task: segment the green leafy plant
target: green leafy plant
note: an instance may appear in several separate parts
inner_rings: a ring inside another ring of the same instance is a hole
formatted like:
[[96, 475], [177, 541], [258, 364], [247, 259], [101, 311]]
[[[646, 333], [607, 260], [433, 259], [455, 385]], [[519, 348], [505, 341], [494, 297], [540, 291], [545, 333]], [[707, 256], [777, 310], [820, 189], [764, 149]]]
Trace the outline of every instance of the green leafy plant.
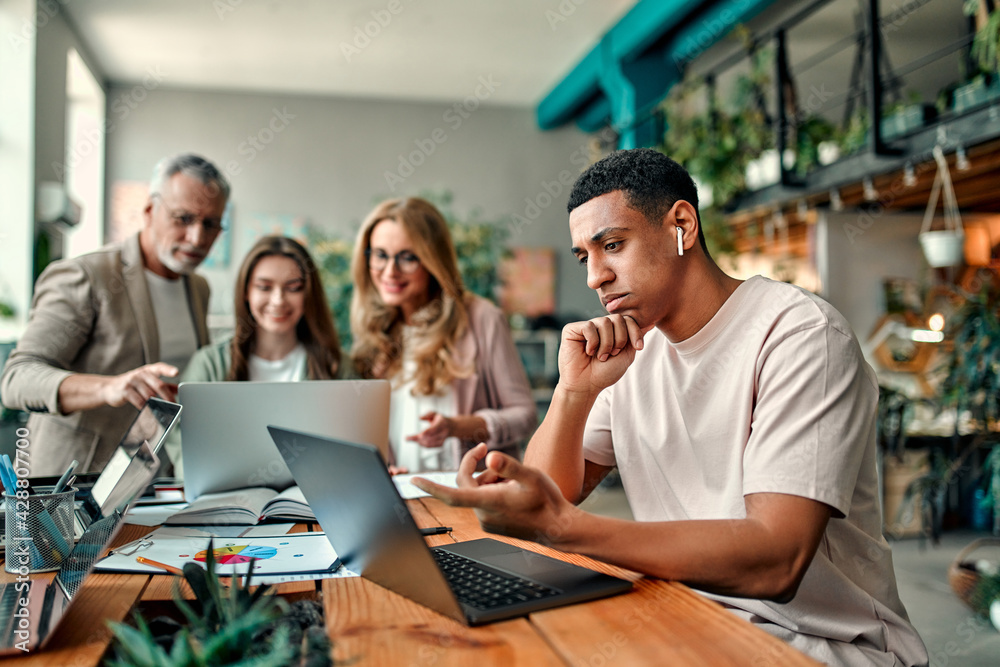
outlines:
[[870, 124], [868, 112], [864, 107], [858, 107], [851, 116], [846, 125], [837, 134], [835, 140], [840, 148], [842, 155], [847, 156], [862, 150], [867, 146]]
[[996, 295], [985, 288], [980, 294], [968, 296], [964, 305], [948, 322], [950, 336], [953, 343], [951, 352], [946, 361], [947, 374], [940, 386], [944, 404], [955, 406], [958, 411], [969, 410], [984, 432], [1000, 418], [1000, 322], [997, 315], [999, 303]]
[[819, 162], [819, 147], [821, 143], [835, 140], [837, 131], [834, 125], [820, 116], [810, 115], [799, 124], [797, 130], [797, 155], [795, 167], [798, 174], [805, 177]]
[[329, 235], [323, 230], [313, 227], [308, 230], [308, 240], [310, 252], [320, 274], [325, 293], [341, 343], [342, 349], [346, 352], [350, 350], [352, 338], [350, 327], [350, 307], [353, 290], [353, 281], [351, 273], [351, 265], [353, 242]]
[[[995, 8], [980, 22], [973, 40], [971, 54], [983, 73], [996, 73], [1000, 68], [1000, 9]], [[966, 0], [964, 7], [965, 13], [970, 16], [978, 16], [982, 0]], [[982, 15], [986, 15], [984, 10]]]
[[173, 596], [176, 605], [187, 621], [186, 627], [167, 621], [172, 630], [158, 638], [140, 615], [135, 615], [136, 627], [121, 623], [109, 624], [116, 639], [113, 667], [201, 667], [235, 665], [242, 667], [280, 667], [288, 665], [320, 666], [333, 664], [330, 655], [331, 645], [324, 628], [311, 618], [312, 623], [305, 628], [297, 616], [289, 614], [290, 606], [282, 599], [274, 596], [266, 584], [250, 591], [254, 559], [249, 563], [244, 586], [235, 576], [227, 589], [217, 575], [212, 541], [209, 541], [205, 569], [188, 562], [183, 569], [184, 577], [196, 597], [194, 606], [183, 599], [179, 584], [175, 584]]
[[924, 537], [929, 537], [934, 544], [938, 544], [942, 530], [942, 523], [946, 504], [947, 492], [960, 466], [951, 464], [938, 449], [931, 454], [930, 470], [912, 481], [904, 491], [896, 518], [897, 525], [906, 525], [912, 520], [915, 512], [919, 512]]
[[733, 199], [746, 190], [746, 167], [766, 150], [774, 147], [774, 138], [765, 107], [765, 90], [769, 87], [773, 65], [773, 51], [755, 48], [747, 28], [740, 26], [735, 32], [747, 51], [748, 71], [739, 75], [733, 85], [731, 98], [721, 103], [714, 93], [714, 86], [704, 80], [689, 79], [674, 87], [662, 105], [667, 127], [660, 149], [688, 169], [692, 176], [712, 188], [714, 205], [723, 208]]
[[1000, 444], [994, 444], [990, 452], [984, 461], [981, 476], [981, 483], [986, 493], [981, 501], [984, 508], [993, 510], [993, 531], [994, 535], [1000, 535]]
[[913, 408], [913, 401], [905, 393], [892, 388], [879, 385], [879, 400], [877, 406], [877, 435], [879, 443], [885, 451], [900, 455], [904, 447], [906, 438], [906, 426]]
[[1000, 572], [994, 572], [990, 574], [981, 574], [973, 590], [970, 595], [969, 603], [971, 607], [979, 613], [985, 616], [989, 614], [990, 606], [993, 602], [1000, 599]]

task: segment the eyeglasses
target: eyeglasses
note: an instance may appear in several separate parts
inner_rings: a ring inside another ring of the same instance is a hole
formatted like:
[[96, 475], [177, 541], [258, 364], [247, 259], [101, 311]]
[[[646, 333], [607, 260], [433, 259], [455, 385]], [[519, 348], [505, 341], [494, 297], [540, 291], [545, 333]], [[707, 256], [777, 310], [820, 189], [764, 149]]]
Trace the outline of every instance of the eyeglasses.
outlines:
[[402, 251], [390, 257], [385, 251], [378, 249], [374, 250], [370, 248], [365, 251], [371, 271], [379, 272], [383, 271], [391, 259], [400, 272], [409, 274], [415, 272], [421, 264], [420, 259], [413, 253], [409, 251]]
[[158, 198], [170, 217], [175, 228], [186, 230], [195, 224], [200, 223], [205, 233], [216, 234], [224, 230], [221, 220], [201, 217], [188, 212], [175, 210], [170, 207], [163, 201], [162, 196], [158, 193], [154, 193], [150, 196]]

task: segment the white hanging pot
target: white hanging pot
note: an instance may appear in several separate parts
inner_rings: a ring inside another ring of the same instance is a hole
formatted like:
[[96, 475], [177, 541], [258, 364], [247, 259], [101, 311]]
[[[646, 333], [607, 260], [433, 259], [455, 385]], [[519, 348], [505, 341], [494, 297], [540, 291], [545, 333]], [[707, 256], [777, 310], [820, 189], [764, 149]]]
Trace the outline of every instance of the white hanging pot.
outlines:
[[955, 266], [963, 261], [964, 255], [964, 245], [965, 237], [962, 231], [945, 230], [920, 232], [919, 240], [927, 262], [930, 266], [935, 268]]
[[[933, 151], [938, 167], [925, 213], [921, 231], [918, 238], [928, 264], [935, 268], [955, 266], [964, 260], [964, 245], [965, 237], [957, 202], [947, 163], [940, 146], [935, 146]], [[936, 212], [938, 199], [943, 189], [944, 195], [944, 230], [930, 230]]]

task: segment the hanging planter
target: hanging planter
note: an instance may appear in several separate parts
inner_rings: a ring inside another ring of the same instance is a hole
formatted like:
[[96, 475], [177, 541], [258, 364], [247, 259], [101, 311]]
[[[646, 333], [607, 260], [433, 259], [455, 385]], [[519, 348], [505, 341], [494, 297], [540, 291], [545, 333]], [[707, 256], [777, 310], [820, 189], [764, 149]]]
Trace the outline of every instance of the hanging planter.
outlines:
[[[940, 146], [935, 146], [934, 155], [938, 168], [932, 188], [920, 233], [918, 238], [929, 266], [936, 268], [953, 266], [961, 263], [964, 258], [964, 245], [965, 237], [957, 202], [948, 167]], [[938, 199], [943, 189], [944, 193], [944, 229], [931, 231], [931, 227], [936, 211]]]

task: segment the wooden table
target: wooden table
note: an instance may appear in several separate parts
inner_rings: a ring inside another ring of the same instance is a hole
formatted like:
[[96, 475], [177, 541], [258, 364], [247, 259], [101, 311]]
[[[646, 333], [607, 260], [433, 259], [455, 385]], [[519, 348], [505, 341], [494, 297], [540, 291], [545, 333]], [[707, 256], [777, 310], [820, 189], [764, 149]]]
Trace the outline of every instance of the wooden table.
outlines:
[[[451, 665], [564, 665], [585, 666], [663, 664], [730, 666], [734, 665], [818, 665], [814, 661], [678, 583], [642, 578], [631, 572], [576, 555], [567, 555], [533, 543], [505, 538], [496, 538], [636, 582], [633, 592], [605, 599], [536, 613], [526, 617], [475, 628], [465, 626], [361, 578], [343, 578], [281, 584], [277, 593], [290, 596], [321, 596], [337, 663], [439, 667]], [[98, 665], [107, 652], [112, 637], [105, 622], [130, 619], [132, 609], [169, 601], [175, 577], [95, 573], [86, 581], [58, 633], [44, 651], [4, 662], [14, 667], [45, 665], [68, 667]], [[407, 501], [419, 526], [453, 526], [453, 533], [427, 538], [430, 546], [485, 536], [471, 510], [451, 508], [431, 498]], [[126, 526], [115, 542], [121, 545], [149, 531], [142, 526]], [[3, 573], [3, 581], [12, 581], [14, 576]]]

